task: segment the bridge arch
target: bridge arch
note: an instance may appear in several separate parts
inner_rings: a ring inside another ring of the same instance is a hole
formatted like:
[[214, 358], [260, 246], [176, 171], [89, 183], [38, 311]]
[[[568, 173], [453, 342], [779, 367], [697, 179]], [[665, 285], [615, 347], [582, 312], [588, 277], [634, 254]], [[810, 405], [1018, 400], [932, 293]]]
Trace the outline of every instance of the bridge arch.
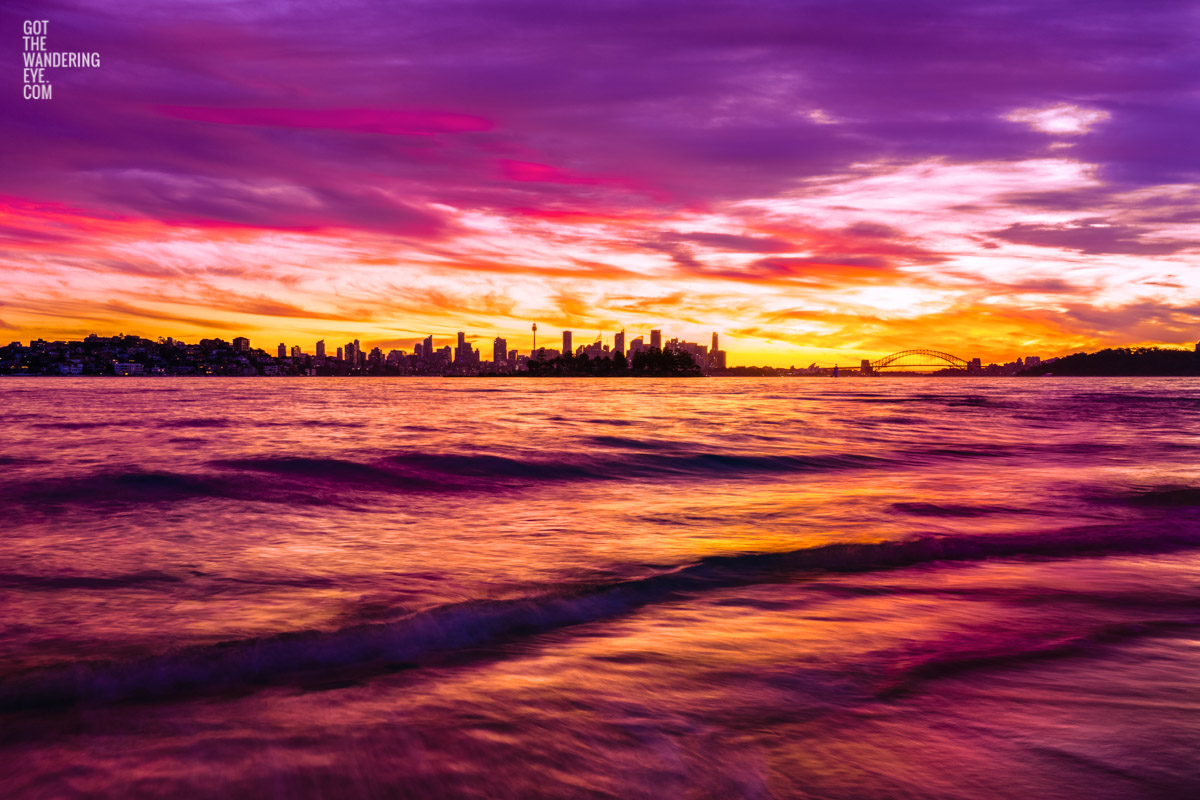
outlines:
[[[952, 354], [939, 351], [924, 349], [913, 349], [894, 353], [871, 363], [872, 369], [881, 369], [893, 366], [947, 366], [965, 369], [970, 366], [968, 361]], [[897, 365], [896, 362], [911, 356], [921, 357], [925, 363]]]

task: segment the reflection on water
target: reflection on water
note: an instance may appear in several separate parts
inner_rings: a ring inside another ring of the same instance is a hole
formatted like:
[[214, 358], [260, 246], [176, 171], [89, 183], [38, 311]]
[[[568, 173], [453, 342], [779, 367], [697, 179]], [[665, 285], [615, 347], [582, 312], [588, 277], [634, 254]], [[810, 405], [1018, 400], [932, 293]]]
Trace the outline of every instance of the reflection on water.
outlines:
[[483, 797], [1162, 798], [1199, 792], [1200, 623], [1200, 381], [1181, 379], [896, 380], [512, 380], [14, 379], [0, 382], [0, 792], [9, 797]]

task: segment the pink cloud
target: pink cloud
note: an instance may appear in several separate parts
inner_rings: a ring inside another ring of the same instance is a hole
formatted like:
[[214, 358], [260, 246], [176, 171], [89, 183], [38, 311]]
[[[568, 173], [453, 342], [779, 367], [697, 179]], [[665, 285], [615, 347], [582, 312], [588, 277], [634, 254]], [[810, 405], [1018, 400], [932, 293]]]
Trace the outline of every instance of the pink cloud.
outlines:
[[497, 162], [503, 174], [509, 179], [524, 182], [537, 182], [571, 184], [588, 185], [599, 185], [611, 182], [602, 178], [573, 173], [567, 170], [549, 165], [506, 159], [502, 159]]
[[651, 197], [660, 203], [670, 200], [668, 193], [643, 181], [627, 177], [589, 174], [541, 163], [509, 159], [500, 159], [496, 162], [503, 177], [516, 182], [584, 186], [611, 187], [627, 193], [634, 193]]

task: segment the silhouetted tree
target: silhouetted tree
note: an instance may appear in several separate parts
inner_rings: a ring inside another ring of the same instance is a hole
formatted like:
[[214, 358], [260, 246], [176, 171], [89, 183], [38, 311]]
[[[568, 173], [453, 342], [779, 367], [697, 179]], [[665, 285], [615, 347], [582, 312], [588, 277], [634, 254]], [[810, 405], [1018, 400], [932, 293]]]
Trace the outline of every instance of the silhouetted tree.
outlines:
[[1043, 375], [1048, 374], [1082, 376], [1177, 376], [1200, 375], [1200, 355], [1190, 350], [1141, 347], [1137, 348], [1111, 348], [1092, 353], [1077, 353], [1046, 364], [1041, 364], [1023, 371], [1021, 375]]
[[665, 351], [655, 348], [640, 351], [634, 356], [632, 366], [632, 373], [636, 375], [701, 375], [701, 370], [690, 354], [682, 351]]

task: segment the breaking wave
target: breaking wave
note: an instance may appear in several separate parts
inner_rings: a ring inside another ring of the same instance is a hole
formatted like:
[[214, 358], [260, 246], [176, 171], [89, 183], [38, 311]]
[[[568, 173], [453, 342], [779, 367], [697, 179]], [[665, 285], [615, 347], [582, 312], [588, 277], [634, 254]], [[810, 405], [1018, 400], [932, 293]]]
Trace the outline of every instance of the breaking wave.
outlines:
[[[1200, 546], [1200, 530], [1183, 525], [1162, 524], [1151, 527], [1095, 526], [1054, 532], [977, 536], [925, 536], [900, 541], [860, 544], [837, 544], [779, 552], [715, 556], [646, 577], [600, 583], [584, 583], [517, 599], [473, 601], [437, 607], [391, 622], [358, 625], [326, 632], [308, 631], [187, 648], [173, 653], [131, 662], [83, 662], [35, 671], [0, 682], [0, 710], [155, 698], [168, 695], [210, 692], [330, 674], [352, 674], [359, 678], [456, 655], [478, 655], [478, 649], [514, 638], [616, 617], [650, 604], [716, 589], [791, 579], [806, 574], [874, 571], [945, 562], [1019, 558], [1053, 558], [1163, 552]], [[919, 659], [906, 671], [912, 675], [943, 673], [958, 668], [941, 656], [927, 663]], [[1014, 655], [1010, 650], [956, 655], [957, 662], [997, 660]]]
[[623, 454], [567, 454], [558, 458], [524, 458], [477, 453], [471, 454], [414, 452], [390, 455], [368, 462], [317, 456], [279, 456], [224, 459], [208, 462], [204, 471], [186, 472], [140, 469], [109, 470], [47, 479], [16, 481], [0, 486], [0, 501], [52, 510], [70, 507], [110, 506], [176, 502], [203, 497], [265, 502], [338, 503], [345, 499], [345, 490], [392, 493], [517, 490], [532, 484], [649, 479], [666, 480], [716, 474], [727, 479], [766, 474], [782, 475], [865, 468], [886, 463], [885, 459], [849, 454], [803, 456], [656, 452], [657, 444], [647, 443], [648, 450]]

